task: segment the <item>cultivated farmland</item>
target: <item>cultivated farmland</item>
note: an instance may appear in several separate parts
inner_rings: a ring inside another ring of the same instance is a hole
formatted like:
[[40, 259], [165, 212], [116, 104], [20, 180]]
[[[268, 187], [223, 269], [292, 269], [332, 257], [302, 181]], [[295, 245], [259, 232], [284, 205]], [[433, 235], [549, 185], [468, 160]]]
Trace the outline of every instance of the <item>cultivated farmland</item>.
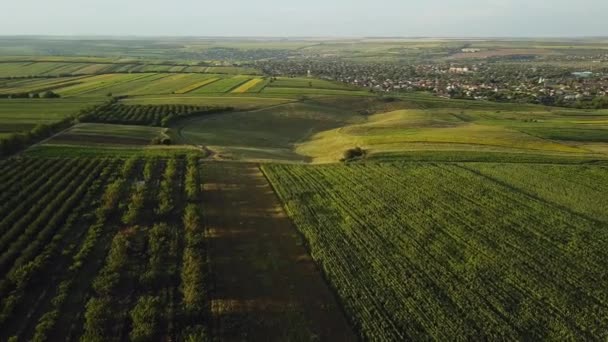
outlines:
[[101, 102], [97, 100], [65, 99], [12, 99], [8, 100], [0, 99], [0, 133], [15, 133], [28, 131], [40, 124], [48, 124], [60, 121], [65, 118], [76, 114], [81, 110], [91, 107]]
[[[608, 256], [606, 250], [608, 222], [603, 214], [607, 209], [603, 189], [608, 183], [606, 167], [555, 166], [548, 169], [552, 177], [534, 177], [534, 186], [527, 187], [524, 178], [545, 170], [543, 166], [520, 165], [516, 167], [490, 164], [417, 164], [413, 163], [307, 167], [303, 166], [269, 165], [263, 168], [283, 201], [288, 212], [309, 243], [311, 252], [340, 296], [347, 311], [366, 339], [378, 341], [433, 339], [444, 340], [456, 335], [466, 339], [572, 339], [607, 338], [608, 313], [606, 273]], [[566, 187], [573, 198], [560, 194], [559, 185]], [[597, 184], [598, 188], [589, 191], [583, 184]]]
[[172, 104], [166, 105], [125, 105], [115, 102], [111, 102], [96, 107], [79, 117], [80, 121], [85, 122], [113, 123], [120, 124], [159, 126], [167, 126], [172, 121], [196, 114], [201, 115], [230, 110], [232, 108], [226, 107], [208, 107]]
[[163, 129], [158, 127], [152, 127], [125, 125], [93, 123], [80, 123], [54, 136], [45, 142], [45, 144], [59, 144], [83, 146], [91, 145], [94, 146], [99, 144], [106, 145], [128, 146], [133, 145], [139, 146], [151, 144], [155, 140], [159, 143], [168, 138]]
[[130, 338], [134, 340], [183, 339], [201, 340], [205, 338], [208, 324], [199, 318], [208, 302], [206, 298], [203, 227], [199, 199], [200, 183], [197, 159], [176, 157], [168, 159], [131, 159], [127, 160], [90, 158], [82, 159], [25, 159], [3, 163], [2, 183], [2, 229], [0, 266], [1, 282], [0, 338], [5, 341], [14, 334], [25, 340], [55, 340], [59, 338], [117, 340]]
[[[432, 40], [265, 40], [193, 38], [51, 39], [13, 37], [0, 39], [0, 88], [0, 341], [495, 341], [608, 341], [608, 116], [606, 90], [605, 48], [576, 56], [567, 55], [568, 43], [579, 52], [580, 42], [545, 42], [553, 47], [533, 47], [531, 42]], [[557, 51], [502, 63], [499, 56], [472, 64], [468, 73], [453, 72], [451, 57], [469, 44], [487, 51], [510, 49]], [[582, 79], [571, 71], [585, 67], [595, 72]], [[607, 45], [597, 40], [588, 48]]]

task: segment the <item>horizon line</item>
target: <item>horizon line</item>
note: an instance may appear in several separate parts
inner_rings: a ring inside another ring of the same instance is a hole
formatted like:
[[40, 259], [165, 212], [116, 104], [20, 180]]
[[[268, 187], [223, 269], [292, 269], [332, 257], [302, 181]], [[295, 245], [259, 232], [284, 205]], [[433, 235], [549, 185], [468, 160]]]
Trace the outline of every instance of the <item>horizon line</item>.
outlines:
[[286, 40], [293, 39], [331, 39], [342, 40], [365, 39], [418, 39], [435, 39], [457, 40], [478, 39], [608, 39], [608, 35], [534, 35], [526, 36], [522, 35], [504, 36], [478, 36], [456, 35], [421, 35], [403, 36], [399, 35], [391, 36], [383, 36], [377, 35], [363, 36], [355, 35], [351, 36], [341, 35], [302, 35], [282, 36], [260, 35], [211, 35], [207, 36], [203, 35], [158, 35], [126, 34], [124, 35], [104, 34], [6, 34], [0, 34], [0, 38], [69, 38], [73, 39], [78, 38], [156, 38], [203, 39], [255, 39], [259, 40], [266, 39], [282, 39]]

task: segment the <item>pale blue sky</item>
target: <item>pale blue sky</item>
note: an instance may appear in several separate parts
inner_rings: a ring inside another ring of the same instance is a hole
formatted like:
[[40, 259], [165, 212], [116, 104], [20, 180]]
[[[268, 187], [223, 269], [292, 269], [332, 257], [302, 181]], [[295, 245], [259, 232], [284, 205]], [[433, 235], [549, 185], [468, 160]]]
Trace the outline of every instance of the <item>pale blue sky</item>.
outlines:
[[120, 35], [211, 36], [586, 36], [608, 36], [608, 0], [365, 0], [185, 0], [7, 0], [0, 6], [0, 35], [33, 34], [64, 35]]

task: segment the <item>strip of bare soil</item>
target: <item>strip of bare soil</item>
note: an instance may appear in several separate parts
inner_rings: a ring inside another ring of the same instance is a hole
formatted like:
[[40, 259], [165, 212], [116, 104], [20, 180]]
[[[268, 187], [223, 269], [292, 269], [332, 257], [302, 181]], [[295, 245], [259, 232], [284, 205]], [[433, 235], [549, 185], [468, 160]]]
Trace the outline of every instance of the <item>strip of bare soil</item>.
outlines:
[[350, 341], [357, 340], [336, 300], [307, 251], [295, 227], [284, 212], [278, 199], [257, 165], [238, 163], [206, 162], [202, 169], [204, 184], [203, 200], [207, 231], [208, 253], [210, 264], [211, 289], [212, 335], [222, 341]]

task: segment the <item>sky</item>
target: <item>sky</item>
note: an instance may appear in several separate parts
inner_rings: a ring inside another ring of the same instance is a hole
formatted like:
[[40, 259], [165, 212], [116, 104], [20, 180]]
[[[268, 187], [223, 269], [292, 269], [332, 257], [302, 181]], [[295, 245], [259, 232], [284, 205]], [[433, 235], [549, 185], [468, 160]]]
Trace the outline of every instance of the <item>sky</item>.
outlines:
[[0, 35], [45, 35], [164, 36], [194, 36], [345, 37], [535, 37], [608, 36], [608, 0], [342, 0], [148, 0], [7, 0], [0, 6]]

